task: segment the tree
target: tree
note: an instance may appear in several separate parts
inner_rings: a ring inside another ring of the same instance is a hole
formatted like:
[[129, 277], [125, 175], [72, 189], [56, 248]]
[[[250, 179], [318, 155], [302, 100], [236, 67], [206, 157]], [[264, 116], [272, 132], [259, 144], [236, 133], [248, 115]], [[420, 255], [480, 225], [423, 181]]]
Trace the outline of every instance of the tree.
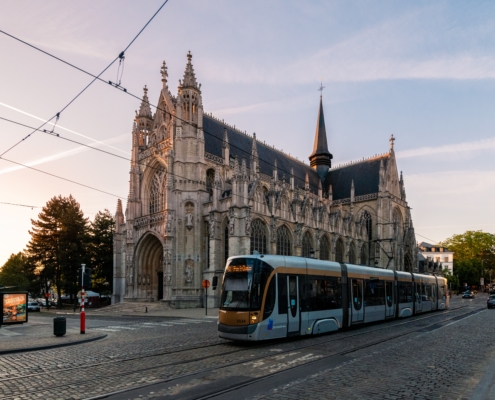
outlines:
[[111, 294], [113, 291], [113, 237], [115, 230], [115, 219], [107, 209], [103, 212], [98, 212], [90, 226], [89, 231], [89, 239], [88, 248], [89, 264], [92, 268], [92, 281], [95, 291], [101, 294]]
[[37, 267], [38, 276], [46, 294], [54, 286], [57, 292], [59, 304], [61, 306], [61, 293], [63, 289], [72, 298], [77, 292], [77, 270], [86, 259], [87, 224], [79, 205], [71, 195], [66, 198], [61, 196], [55, 197], [49, 200], [38, 216], [38, 220], [31, 220], [33, 227], [29, 232], [31, 236], [27, 249], [30, 262]]
[[26, 255], [21, 252], [16, 254], [12, 254], [0, 270], [0, 287], [12, 287], [13, 290], [24, 290], [28, 291], [32, 294], [35, 294], [36, 290], [33, 286], [34, 276], [34, 268], [28, 261]]
[[467, 231], [463, 234], [456, 234], [439, 244], [454, 252], [454, 275], [458, 275], [461, 285], [467, 283], [470, 285], [479, 285], [481, 276], [488, 282], [489, 272], [495, 268], [495, 235], [481, 231]]

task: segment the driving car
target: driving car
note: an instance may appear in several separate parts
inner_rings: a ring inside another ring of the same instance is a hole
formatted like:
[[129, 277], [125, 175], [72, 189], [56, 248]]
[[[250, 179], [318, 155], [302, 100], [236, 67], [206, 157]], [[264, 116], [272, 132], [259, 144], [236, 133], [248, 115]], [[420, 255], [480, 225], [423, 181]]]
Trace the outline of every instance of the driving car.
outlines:
[[495, 294], [491, 294], [487, 300], [487, 308], [495, 308]]
[[40, 306], [38, 302], [28, 302], [28, 311], [38, 312], [42, 311], [41, 310]]
[[473, 292], [469, 290], [463, 293], [462, 298], [467, 298], [474, 299], [475, 297], [474, 292]]

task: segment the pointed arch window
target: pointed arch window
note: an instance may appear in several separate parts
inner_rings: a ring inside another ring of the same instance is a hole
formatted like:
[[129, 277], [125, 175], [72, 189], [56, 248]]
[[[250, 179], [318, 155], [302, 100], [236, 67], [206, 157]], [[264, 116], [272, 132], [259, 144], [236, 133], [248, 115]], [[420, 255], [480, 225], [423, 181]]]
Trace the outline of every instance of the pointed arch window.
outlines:
[[251, 224], [250, 249], [250, 255], [257, 251], [261, 254], [267, 254], [267, 247], [266, 245], [267, 241], [266, 228], [264, 223], [259, 219], [254, 219]]
[[364, 211], [363, 216], [363, 218], [365, 222], [365, 226], [368, 240], [371, 241], [372, 239], [372, 218], [368, 211]]
[[224, 230], [224, 264], [226, 264], [227, 260], [229, 257], [229, 226], [228, 219]]
[[311, 236], [310, 236], [309, 232], [305, 232], [302, 242], [302, 256], [307, 258], [311, 257], [311, 250], [313, 249], [312, 244]]
[[361, 247], [360, 260], [360, 264], [362, 265], [366, 265], [368, 264], [367, 260], [366, 249], [366, 245], [364, 245]]
[[152, 214], [161, 211], [160, 191], [161, 185], [161, 180], [162, 174], [160, 172], [155, 173], [151, 182], [149, 194], [149, 213]]
[[290, 233], [287, 227], [283, 226], [282, 226], [277, 229], [277, 238], [276, 251], [278, 255], [291, 255], [291, 238]]
[[319, 256], [321, 260], [330, 260], [330, 244], [328, 239], [327, 236], [323, 236], [323, 237], [320, 241], [320, 243]]
[[352, 264], [356, 264], [356, 253], [355, 244], [353, 243], [351, 243], [349, 253], [349, 263]]
[[344, 246], [342, 240], [339, 239], [336, 243], [335, 255], [336, 253], [335, 260], [336, 262], [343, 263], [344, 261]]
[[213, 195], [213, 191], [215, 176], [215, 171], [212, 169], [208, 169], [206, 175], [206, 189], [210, 196], [210, 199]]

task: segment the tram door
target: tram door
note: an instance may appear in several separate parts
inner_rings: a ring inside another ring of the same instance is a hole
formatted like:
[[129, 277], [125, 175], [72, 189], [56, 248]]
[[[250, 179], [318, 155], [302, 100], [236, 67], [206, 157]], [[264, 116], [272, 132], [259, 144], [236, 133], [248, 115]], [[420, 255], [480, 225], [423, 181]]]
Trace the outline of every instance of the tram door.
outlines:
[[298, 290], [299, 286], [298, 277], [296, 276], [287, 276], [288, 281], [287, 284], [288, 289], [287, 293], [289, 306], [288, 309], [288, 333], [300, 332], [300, 311]]
[[351, 286], [352, 304], [351, 311], [352, 315], [351, 322], [353, 323], [360, 322], [364, 321], [363, 293], [363, 279], [351, 279]]
[[416, 282], [415, 285], [416, 290], [415, 297], [416, 305], [415, 303], [416, 312], [421, 312], [422, 310], [422, 295], [423, 297], [422, 288], [422, 284], [418, 282]]
[[388, 317], [393, 317], [394, 315], [394, 302], [393, 283], [392, 281], [385, 281], [385, 289], [386, 293], [385, 294], [386, 298], [385, 311], [385, 316]]

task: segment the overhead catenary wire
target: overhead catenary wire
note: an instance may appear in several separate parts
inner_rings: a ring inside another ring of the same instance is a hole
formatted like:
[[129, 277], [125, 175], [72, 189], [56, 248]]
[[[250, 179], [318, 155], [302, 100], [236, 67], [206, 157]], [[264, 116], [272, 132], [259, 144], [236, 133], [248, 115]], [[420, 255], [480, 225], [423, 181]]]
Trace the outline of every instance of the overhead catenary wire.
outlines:
[[[123, 58], [125, 53], [134, 42], [154, 18], [158, 13], [165, 5], [169, 0], [165, 0], [164, 2], [143, 27], [122, 52], [114, 59], [96, 76], [95, 75], [92, 81], [87, 85], [59, 111], [53, 116], [42, 124], [36, 129], [40, 129], [48, 123], [55, 118], [58, 120], [61, 113], [65, 110], [81, 95], [105, 72], [118, 60]], [[22, 139], [3, 152], [0, 157], [4, 155], [17, 146], [25, 140], [32, 136], [37, 130], [33, 130], [32, 132]], [[3, 31], [0, 31], [1, 32], [26, 44], [28, 43], [20, 40], [11, 35], [10, 35]], [[43, 53], [48, 54], [47, 51]], [[34, 48], [34, 46], [30, 46]]]
[[[154, 108], [165, 113], [179, 121], [192, 126], [192, 123], [176, 116], [171, 113], [136, 95], [120, 87], [120, 82], [116, 85], [106, 81], [101, 78], [100, 77], [103, 72], [98, 75], [95, 75], [81, 68], [31, 44], [1, 30], [0, 32], [12, 38], [61, 62], [69, 66], [94, 78], [91, 83], [97, 80], [109, 84], [113, 87], [116, 88], [140, 101], [145, 103]], [[233, 147], [246, 154], [249, 156], [252, 155], [247, 150], [235, 145], [234, 143], [229, 143], [229, 146]], [[285, 170], [277, 166], [277, 169], [302, 182], [303, 178], [292, 175], [291, 172]], [[201, 128], [204, 134], [210, 135], [220, 141], [224, 142], [223, 138], [219, 138], [203, 128]], [[125, 159], [125, 157], [121, 157], [94, 147], [85, 145], [95, 150], [100, 151]], [[262, 161], [275, 168], [275, 164], [267, 160], [257, 157]], [[148, 24], [167, 2], [169, 0], [166, 0], [152, 18], [148, 22]], [[126, 49], [127, 49], [147, 25], [147, 23], [133, 40]], [[431, 241], [433, 240], [415, 232], [416, 235]], [[381, 218], [388, 223], [392, 222], [381, 217], [376, 216], [377, 218]], [[123, 54], [121, 53], [113, 62], [120, 58]], [[176, 176], [182, 179], [186, 179], [188, 178]], [[71, 141], [70, 139], [65, 138], [63, 139]], [[41, 130], [41, 127], [36, 130]], [[73, 142], [77, 143], [79, 142], [73, 141]], [[79, 144], [83, 145], [85, 144], [79, 143]]]
[[[126, 161], [131, 161], [131, 159], [126, 157], [121, 156], [83, 143], [76, 141], [72, 139], [66, 138], [55, 132], [50, 132], [46, 130], [39, 130], [53, 137], [80, 145], [103, 153]], [[0, 119], [5, 121], [25, 127], [30, 129], [34, 129], [31, 126], [14, 121], [6, 118], [0, 117]], [[388, 224], [393, 222], [385, 218], [380, 217], [374, 212], [376, 218]], [[433, 242], [438, 244], [438, 241], [431, 239], [420, 234], [415, 231], [415, 235], [416, 235]], [[168, 171], [170, 175], [178, 179], [187, 179], [187, 178], [173, 173]], [[156, 170], [161, 170], [161, 168], [159, 167], [148, 166], [148, 168]], [[146, 165], [146, 163], [137, 161], [137, 165]], [[302, 217], [302, 214], [296, 212], [297, 217]], [[65, 179], [52, 174], [52, 176], [62, 179], [67, 180]], [[249, 199], [245, 196], [241, 195], [240, 197], [244, 199]], [[73, 181], [73, 183], [80, 184], [79, 182]], [[34, 169], [35, 170], [41, 172], [40, 170]], [[1, 156], [0, 159], [4, 159]], [[120, 198], [124, 199], [123, 197]]]

